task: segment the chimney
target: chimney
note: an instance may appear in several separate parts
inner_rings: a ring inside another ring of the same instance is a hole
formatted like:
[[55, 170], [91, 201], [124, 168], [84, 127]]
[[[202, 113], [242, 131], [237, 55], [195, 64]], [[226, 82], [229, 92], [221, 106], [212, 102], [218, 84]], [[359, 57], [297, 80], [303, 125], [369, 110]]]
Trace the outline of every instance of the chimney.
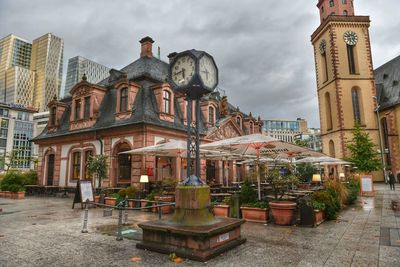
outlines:
[[169, 58], [169, 60], [170, 65], [172, 61], [173, 61], [177, 54], [176, 52], [174, 52], [170, 53], [167, 57]]
[[139, 41], [141, 44], [141, 50], [140, 57], [149, 57], [149, 58], [153, 57], [152, 48], [152, 43], [154, 43], [154, 42], [151, 37], [147, 36], [143, 38]]

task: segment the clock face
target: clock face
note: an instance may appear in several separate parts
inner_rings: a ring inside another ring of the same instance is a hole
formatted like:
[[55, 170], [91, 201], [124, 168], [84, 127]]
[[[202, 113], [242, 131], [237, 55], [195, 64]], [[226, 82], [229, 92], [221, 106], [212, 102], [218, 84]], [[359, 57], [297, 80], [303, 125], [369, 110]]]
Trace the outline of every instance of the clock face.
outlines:
[[195, 72], [195, 63], [194, 59], [187, 55], [177, 59], [172, 67], [172, 74], [171, 72], [172, 79], [177, 86], [183, 86], [188, 84], [192, 78]]
[[346, 31], [348, 32], [345, 32], [343, 37], [346, 44], [353, 46], [356, 45], [356, 44], [358, 40], [357, 34], [356, 33], [351, 31]]
[[319, 49], [321, 54], [324, 54], [326, 51], [326, 42], [324, 39], [320, 42]]
[[212, 89], [217, 85], [217, 72], [216, 67], [211, 57], [204, 55], [204, 56], [200, 58], [199, 65], [199, 73], [204, 85], [209, 88]]

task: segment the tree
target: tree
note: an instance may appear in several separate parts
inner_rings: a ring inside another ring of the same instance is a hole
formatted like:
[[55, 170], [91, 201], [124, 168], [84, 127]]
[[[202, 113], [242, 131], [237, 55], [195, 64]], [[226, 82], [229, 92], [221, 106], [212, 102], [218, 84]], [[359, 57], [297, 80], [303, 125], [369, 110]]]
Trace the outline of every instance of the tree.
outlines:
[[98, 181], [98, 189], [99, 187], [100, 189], [102, 180], [106, 178], [108, 165], [107, 167], [107, 165], [106, 156], [102, 155], [99, 155], [95, 156], [90, 156], [88, 160], [87, 166], [89, 175], [95, 174], [95, 179], [99, 180]]
[[297, 171], [300, 181], [308, 183], [309, 182], [310, 182], [313, 175], [314, 174], [318, 172], [317, 168], [311, 163], [303, 163], [297, 165]]
[[0, 156], [0, 166], [5, 169], [5, 170], [8, 174], [9, 170], [14, 169], [24, 168], [25, 165], [29, 163], [36, 163], [37, 159], [36, 157], [32, 156], [28, 156], [24, 155], [27, 150], [22, 148], [18, 148], [20, 149], [13, 149], [10, 151], [5, 153]]
[[294, 143], [299, 146], [308, 148], [310, 144], [310, 140], [308, 139], [296, 139]]
[[376, 151], [376, 146], [369, 137], [368, 133], [363, 130], [358, 124], [353, 131], [353, 137], [351, 142], [347, 146], [351, 153], [351, 156], [345, 160], [353, 163], [357, 168], [358, 172], [364, 172], [368, 173], [379, 170], [381, 166], [380, 160]]

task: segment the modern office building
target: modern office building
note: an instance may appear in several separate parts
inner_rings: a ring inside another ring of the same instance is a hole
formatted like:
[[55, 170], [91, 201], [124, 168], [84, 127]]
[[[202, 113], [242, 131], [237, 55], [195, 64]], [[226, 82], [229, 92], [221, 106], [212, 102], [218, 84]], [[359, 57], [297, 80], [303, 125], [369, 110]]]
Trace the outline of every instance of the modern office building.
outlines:
[[295, 141], [294, 141], [296, 144], [296, 140], [301, 140], [304, 145], [313, 150], [318, 152], [322, 152], [322, 146], [321, 133], [320, 129], [316, 128], [308, 128], [307, 131], [302, 133], [295, 136]]
[[81, 81], [83, 75], [85, 74], [88, 82], [93, 83], [97, 83], [103, 80], [109, 76], [110, 68], [98, 63], [80, 56], [76, 56], [68, 60], [68, 66], [65, 86], [63, 96], [68, 96], [70, 91], [74, 85]]
[[[37, 111], [31, 108], [26, 108], [20, 105], [12, 105], [0, 104], [0, 157], [5, 157], [6, 163], [8, 164], [10, 160], [9, 156], [12, 151], [18, 151], [18, 156], [16, 160], [14, 160], [14, 165], [10, 168], [24, 170], [33, 169], [33, 163], [29, 160], [33, 154], [33, 145], [31, 140], [34, 136], [34, 129], [33, 114]], [[0, 170], [4, 170], [5, 166], [3, 160], [0, 160]]]
[[263, 133], [268, 136], [270, 136], [283, 141], [293, 143], [295, 140], [297, 135], [307, 132], [307, 121], [301, 118], [296, 119], [298, 120], [263, 120]]
[[32, 106], [33, 96], [35, 73], [30, 70], [31, 56], [31, 50], [32, 46], [29, 42], [11, 34], [0, 40], [0, 102], [5, 103], [13, 103], [28, 106]]
[[40, 112], [48, 110], [47, 104], [56, 97], [59, 98], [62, 80], [63, 50], [63, 40], [60, 38], [50, 33], [48, 33], [32, 41], [31, 70], [35, 72], [36, 76], [35, 81], [35, 89], [33, 95], [33, 105]]
[[23, 39], [11, 34], [5, 37], [0, 40], [0, 102], [8, 104], [16, 104], [28, 107], [34, 107], [41, 111], [47, 110], [47, 103], [55, 97], [59, 96], [62, 78], [63, 44], [62, 39], [49, 33], [34, 40], [32, 44]]

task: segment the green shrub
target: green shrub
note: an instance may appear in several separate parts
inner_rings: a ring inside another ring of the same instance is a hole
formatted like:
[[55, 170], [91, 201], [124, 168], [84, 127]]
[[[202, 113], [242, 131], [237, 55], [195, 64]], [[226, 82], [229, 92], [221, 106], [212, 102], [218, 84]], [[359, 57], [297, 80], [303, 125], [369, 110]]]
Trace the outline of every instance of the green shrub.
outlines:
[[254, 203], [257, 202], [257, 193], [251, 185], [250, 181], [246, 180], [242, 186], [241, 188], [240, 197], [241, 203], [246, 204]]
[[10, 191], [15, 193], [18, 192], [22, 191], [22, 190], [25, 188], [21, 186], [16, 184], [12, 184], [8, 186], [8, 190], [6, 191]]
[[24, 185], [24, 177], [20, 172], [12, 171], [11, 171], [4, 175], [4, 176], [1, 182], [1, 184], [0, 186], [2, 191], [11, 191], [10, 186], [15, 185], [19, 187], [23, 187]]
[[22, 173], [22, 174], [24, 178], [24, 185], [37, 185], [38, 181], [38, 177], [36, 171], [31, 170], [31, 171], [26, 172]]
[[328, 220], [336, 219], [337, 215], [337, 211], [338, 211], [335, 199], [334, 198], [327, 190], [322, 190], [324, 191], [318, 191], [313, 193], [311, 196], [313, 203], [316, 202], [323, 203], [325, 207], [325, 213]]
[[268, 202], [264, 201], [259, 201], [252, 203], [248, 203], [241, 206], [247, 207], [256, 208], [268, 208], [269, 206]]
[[360, 190], [360, 184], [358, 179], [354, 179], [350, 178], [348, 181], [347, 187], [348, 193], [347, 203], [345, 204], [352, 204], [357, 200]]
[[325, 208], [325, 204], [316, 200], [315, 199], [312, 203], [313, 207], [315, 210], [319, 210], [324, 211], [326, 207]]

